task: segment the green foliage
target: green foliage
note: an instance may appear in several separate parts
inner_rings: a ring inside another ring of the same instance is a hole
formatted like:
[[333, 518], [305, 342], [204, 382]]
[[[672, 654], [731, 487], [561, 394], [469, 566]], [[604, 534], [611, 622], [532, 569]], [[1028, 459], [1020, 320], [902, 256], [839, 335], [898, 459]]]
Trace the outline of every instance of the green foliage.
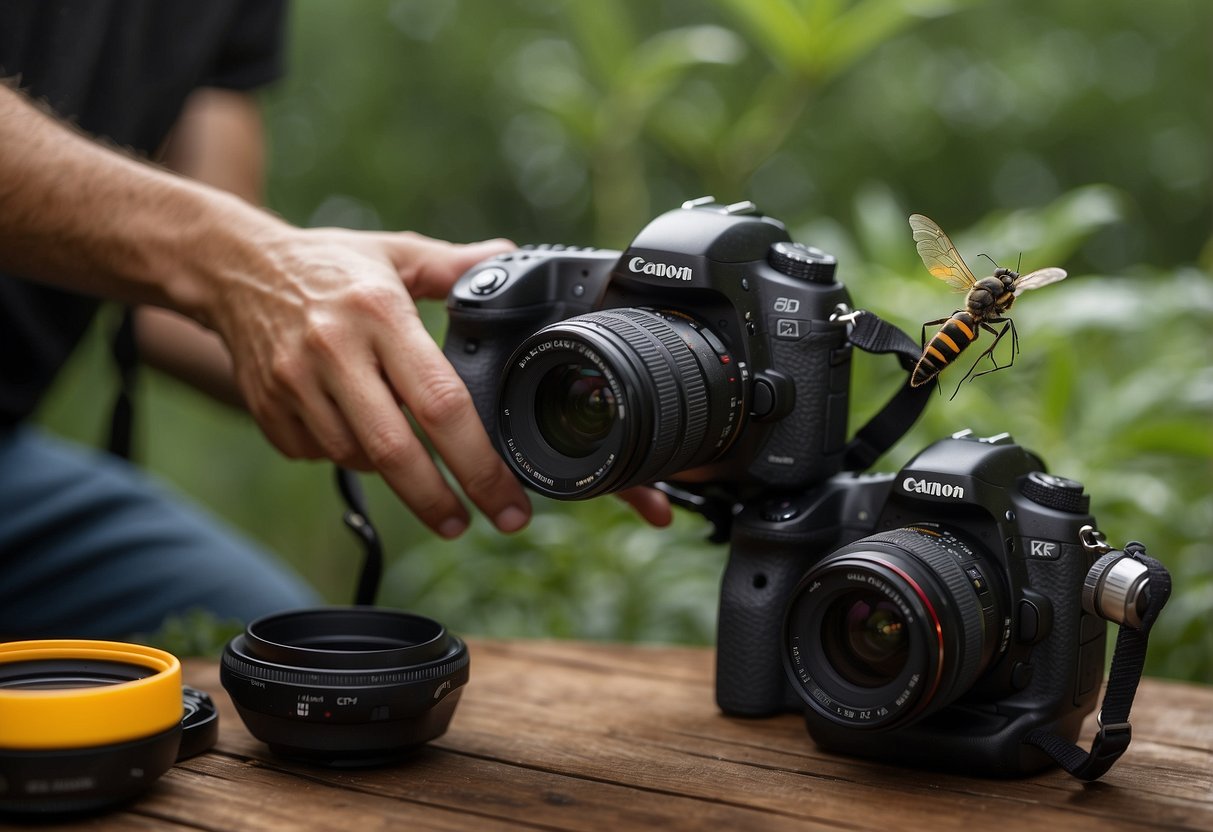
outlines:
[[[932, 440], [966, 426], [984, 434], [1007, 430], [1060, 473], [1086, 482], [1099, 523], [1114, 543], [1139, 538], [1174, 571], [1177, 592], [1151, 643], [1150, 672], [1213, 682], [1213, 636], [1204, 621], [1213, 605], [1213, 372], [1209, 360], [1213, 322], [1207, 139], [1213, 101], [1206, 93], [1210, 4], [1187, 0], [1145, 7], [1133, 0], [1108, 0], [1098, 8], [1033, 0], [975, 3], [938, 0], [598, 0], [382, 0], [354, 5], [299, 0], [293, 21], [291, 74], [268, 98], [272, 207], [296, 223], [412, 229], [457, 241], [491, 237], [621, 246], [653, 215], [706, 192], [730, 201], [748, 198], [787, 222], [795, 238], [833, 251], [855, 300], [915, 333], [922, 322], [951, 313], [959, 301], [917, 259], [905, 216], [920, 210], [941, 223], [976, 270], [990, 257], [1007, 266], [1067, 268], [1069, 280], [1020, 298], [1013, 311], [1024, 348], [1014, 367], [968, 384], [949, 402], [962, 367], [944, 373], [945, 393], [878, 467], [890, 470]], [[427, 533], [378, 482], [367, 479], [372, 511], [391, 556], [381, 601], [433, 614], [463, 633], [710, 642], [724, 549], [704, 543], [704, 522], [682, 515], [671, 530], [649, 530], [612, 498], [571, 505], [537, 500], [534, 523], [519, 535], [500, 537], [481, 519], [462, 540], [446, 544]], [[151, 468], [290, 559], [334, 602], [351, 598], [357, 548], [344, 530], [326, 466], [283, 462], [244, 420], [157, 378], [141, 397], [146, 460]], [[73, 367], [45, 419], [71, 435], [94, 440], [103, 414], [82, 412], [74, 401], [107, 401], [105, 360], [87, 354]], [[854, 425], [878, 408], [898, 380], [888, 362], [858, 358], [853, 386]], [[442, 310], [432, 303], [423, 311], [440, 337]]]
[[165, 650], [179, 657], [194, 656], [218, 658], [225, 644], [232, 638], [244, 630], [244, 625], [241, 621], [220, 619], [207, 610], [194, 609], [181, 614], [170, 617], [157, 633], [133, 635], [132, 639], [136, 642], [145, 644]]

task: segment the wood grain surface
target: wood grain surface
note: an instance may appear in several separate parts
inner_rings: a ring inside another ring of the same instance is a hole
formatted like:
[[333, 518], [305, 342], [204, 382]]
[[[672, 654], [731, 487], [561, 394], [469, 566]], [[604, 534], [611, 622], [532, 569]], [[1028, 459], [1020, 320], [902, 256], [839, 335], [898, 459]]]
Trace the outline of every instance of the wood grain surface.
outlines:
[[[220, 740], [215, 750], [176, 766], [136, 803], [62, 828], [251, 830], [582, 829], [661, 829], [1115, 830], [1168, 829], [1213, 830], [1213, 688], [1155, 680], [1143, 681], [1133, 713], [1134, 739], [1129, 751], [1099, 783], [1085, 785], [1058, 771], [1018, 780], [983, 780], [873, 763], [819, 752], [796, 715], [748, 721], [721, 716], [713, 702], [713, 653], [707, 648], [620, 646], [577, 642], [472, 640], [472, 677], [447, 734], [400, 764], [382, 769], [334, 771], [278, 760], [246, 732], [220, 685], [215, 663], [187, 661], [186, 682], [211, 692], [221, 710]], [[1092, 716], [1083, 737], [1087, 743], [1095, 727]]]

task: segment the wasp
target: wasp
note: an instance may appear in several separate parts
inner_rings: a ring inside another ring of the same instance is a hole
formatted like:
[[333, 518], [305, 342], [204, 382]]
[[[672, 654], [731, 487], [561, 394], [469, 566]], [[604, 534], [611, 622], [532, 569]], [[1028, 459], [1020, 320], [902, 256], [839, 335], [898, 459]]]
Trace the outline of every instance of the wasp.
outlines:
[[[994, 335], [994, 340], [973, 365], [958, 385], [952, 399], [966, 380], [1012, 366], [1018, 350], [1018, 337], [1013, 321], [1005, 315], [1021, 292], [1058, 282], [1068, 276], [1064, 270], [1054, 267], [1043, 268], [1022, 276], [1007, 268], [997, 267], [992, 275], [978, 280], [963, 260], [952, 242], [938, 224], [922, 214], [911, 214], [909, 221], [919, 254], [931, 275], [946, 282], [956, 290], [967, 292], [964, 308], [953, 313], [950, 317], [928, 322], [923, 325], [924, 348], [911, 377], [911, 387], [919, 387], [933, 380], [972, 343], [983, 329]], [[999, 365], [992, 353], [1009, 330], [1011, 334], [1011, 359], [1006, 365]], [[986, 356], [990, 356], [993, 368], [974, 375], [974, 371]], [[943, 325], [928, 343], [924, 340], [926, 327]]]

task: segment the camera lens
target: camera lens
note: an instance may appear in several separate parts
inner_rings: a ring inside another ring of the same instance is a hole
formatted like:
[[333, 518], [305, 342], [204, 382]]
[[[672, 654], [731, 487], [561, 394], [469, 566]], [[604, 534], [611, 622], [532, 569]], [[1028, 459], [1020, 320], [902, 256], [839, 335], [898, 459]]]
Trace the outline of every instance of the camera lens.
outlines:
[[538, 428], [543, 439], [559, 453], [572, 458], [583, 458], [597, 451], [615, 423], [617, 402], [602, 373], [594, 367], [575, 362], [571, 362], [551, 368], [539, 382], [535, 397]]
[[824, 558], [806, 575], [793, 593], [785, 625], [785, 664], [794, 686], [811, 709], [831, 720], [858, 729], [889, 728], [920, 719], [956, 700], [971, 688], [999, 650], [1003, 613], [992, 561], [981, 548], [960, 533], [931, 523], [878, 533], [844, 547]]
[[744, 391], [735, 364], [717, 337], [681, 313], [635, 308], [616, 308], [582, 315], [548, 326], [523, 342], [508, 363], [499, 394], [502, 453], [520, 476], [539, 492], [562, 499], [582, 499], [661, 479], [707, 462], [725, 452], [740, 430]]
[[895, 605], [877, 593], [869, 590], [857, 590], [843, 594], [832, 602], [825, 613], [822, 643], [830, 663], [844, 679], [853, 684], [870, 688], [887, 684], [898, 676], [904, 667], [908, 656], [906, 621]]
[[219, 675], [247, 729], [276, 753], [322, 765], [342, 767], [376, 765], [392, 761], [410, 749], [444, 733], [468, 676], [469, 657], [465, 644], [431, 619], [398, 611], [366, 607], [332, 607], [280, 612], [254, 621], [225, 647]]

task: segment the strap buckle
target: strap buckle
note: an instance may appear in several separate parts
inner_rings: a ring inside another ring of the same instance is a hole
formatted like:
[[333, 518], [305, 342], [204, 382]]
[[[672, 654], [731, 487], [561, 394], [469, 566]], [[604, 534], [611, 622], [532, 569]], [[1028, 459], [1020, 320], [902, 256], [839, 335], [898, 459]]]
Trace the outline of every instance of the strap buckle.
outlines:
[[859, 309], [852, 309], [845, 303], [838, 303], [829, 318], [830, 322], [843, 322], [849, 324], [853, 324], [855, 320], [865, 313], [865, 310]]
[[1127, 749], [1131, 741], [1132, 731], [1129, 721], [1104, 725], [1102, 710], [1097, 717], [1097, 723], [1099, 728], [1092, 747], [1092, 756], [1098, 759], [1117, 758]]

